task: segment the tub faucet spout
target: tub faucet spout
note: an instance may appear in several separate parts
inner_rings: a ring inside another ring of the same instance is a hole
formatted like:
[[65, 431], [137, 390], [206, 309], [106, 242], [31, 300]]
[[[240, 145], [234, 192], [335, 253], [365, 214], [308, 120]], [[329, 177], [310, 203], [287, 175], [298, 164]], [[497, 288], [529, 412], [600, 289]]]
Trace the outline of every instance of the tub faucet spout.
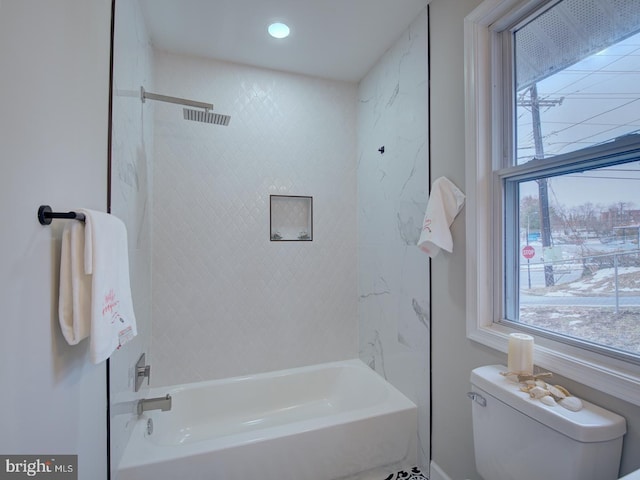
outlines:
[[140, 416], [144, 411], [155, 410], [167, 411], [171, 410], [172, 403], [172, 399], [170, 394], [168, 394], [164, 397], [159, 397], [147, 399], [142, 399], [138, 401], [137, 408], [137, 412]]

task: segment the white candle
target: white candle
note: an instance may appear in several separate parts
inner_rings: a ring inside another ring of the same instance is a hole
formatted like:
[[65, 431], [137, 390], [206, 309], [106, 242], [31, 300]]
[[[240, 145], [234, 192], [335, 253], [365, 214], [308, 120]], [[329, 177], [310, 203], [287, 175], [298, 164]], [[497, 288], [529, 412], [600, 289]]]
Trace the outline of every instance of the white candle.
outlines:
[[534, 338], [530, 335], [519, 333], [513, 333], [509, 335], [508, 348], [508, 371], [513, 373], [533, 375], [533, 360]]

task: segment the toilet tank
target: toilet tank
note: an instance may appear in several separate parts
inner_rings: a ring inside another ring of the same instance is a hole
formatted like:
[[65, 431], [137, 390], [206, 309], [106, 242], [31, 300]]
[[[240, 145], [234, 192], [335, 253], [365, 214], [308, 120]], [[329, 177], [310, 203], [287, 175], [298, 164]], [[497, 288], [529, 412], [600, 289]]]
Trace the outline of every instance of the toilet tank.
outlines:
[[499, 374], [508, 370], [503, 366], [485, 366], [474, 369], [471, 374], [473, 430], [476, 468], [484, 480], [537, 480], [544, 479], [581, 480], [613, 480], [618, 478], [623, 436], [626, 432], [626, 422], [623, 417], [583, 400], [584, 408], [577, 412], [570, 411], [559, 405], [548, 406], [519, 390], [520, 386]]

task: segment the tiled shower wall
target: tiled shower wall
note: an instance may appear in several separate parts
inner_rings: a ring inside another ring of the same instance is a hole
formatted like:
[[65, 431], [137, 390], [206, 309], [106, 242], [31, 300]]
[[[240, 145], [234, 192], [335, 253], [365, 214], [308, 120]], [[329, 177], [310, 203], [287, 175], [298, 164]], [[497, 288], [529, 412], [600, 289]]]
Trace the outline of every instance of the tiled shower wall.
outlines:
[[[156, 103], [153, 230], [153, 332], [152, 337], [153, 385], [167, 385], [246, 374], [358, 357], [356, 218], [356, 133], [357, 85], [326, 80], [156, 51], [156, 92], [215, 104], [215, 112], [232, 115], [227, 127], [183, 120], [181, 106]], [[313, 196], [313, 242], [270, 242], [269, 194]]]
[[[428, 257], [416, 247], [428, 197], [429, 175], [428, 171], [427, 14], [426, 9], [361, 82], [359, 89], [358, 134], [358, 280], [360, 357], [418, 405], [418, 459], [420, 465], [427, 467], [429, 463], [430, 388], [429, 383], [429, 337], [430, 333]], [[377, 151], [384, 145], [384, 154]]]
[[124, 221], [128, 234], [131, 285], [138, 331], [138, 336], [111, 356], [109, 373], [110, 381], [110, 430], [112, 470], [114, 474], [135, 422], [135, 400], [144, 395], [144, 390], [134, 393], [134, 366], [141, 353], [149, 351], [151, 324], [151, 218], [153, 147], [153, 104], [149, 102], [142, 104], [140, 96], [140, 86], [152, 90], [152, 50], [149, 43], [145, 26], [137, 0], [117, 0], [116, 5], [115, 28], [111, 191], [111, 213]]

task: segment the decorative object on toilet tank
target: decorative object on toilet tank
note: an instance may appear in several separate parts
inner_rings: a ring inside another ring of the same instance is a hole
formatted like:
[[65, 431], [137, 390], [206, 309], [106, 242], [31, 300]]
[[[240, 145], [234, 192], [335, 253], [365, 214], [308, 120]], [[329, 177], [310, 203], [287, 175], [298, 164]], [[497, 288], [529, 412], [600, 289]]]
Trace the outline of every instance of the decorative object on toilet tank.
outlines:
[[514, 382], [520, 384], [520, 391], [528, 393], [531, 399], [536, 399], [548, 406], [554, 406], [558, 404], [569, 410], [576, 412], [583, 408], [583, 403], [579, 398], [572, 396], [570, 392], [564, 387], [560, 385], [553, 385], [541, 379], [553, 376], [552, 372], [545, 372], [537, 374], [528, 375], [518, 374], [511, 372], [501, 372], [501, 375]]
[[533, 362], [534, 338], [530, 335], [519, 333], [513, 333], [509, 335], [508, 344], [508, 371], [514, 373], [531, 375], [533, 372]]

